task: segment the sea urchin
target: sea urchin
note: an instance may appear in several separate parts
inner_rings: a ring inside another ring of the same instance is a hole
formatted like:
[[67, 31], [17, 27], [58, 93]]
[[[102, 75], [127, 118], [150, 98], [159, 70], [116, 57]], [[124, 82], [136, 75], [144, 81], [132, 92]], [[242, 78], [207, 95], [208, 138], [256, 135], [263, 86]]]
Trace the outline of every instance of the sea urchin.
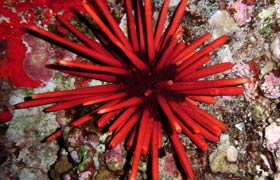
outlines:
[[[78, 126], [90, 120], [98, 113], [102, 116], [95, 122], [100, 129], [109, 123], [108, 131], [113, 133], [108, 147], [113, 148], [126, 139], [126, 145], [128, 149], [134, 148], [132, 165], [130, 175], [131, 180], [136, 179], [137, 172], [141, 154], [149, 154], [151, 158], [152, 179], [158, 180], [158, 150], [162, 145], [162, 130], [166, 132], [171, 141], [182, 168], [189, 178], [194, 178], [194, 174], [183, 146], [177, 134], [183, 133], [189, 137], [201, 150], [206, 151], [208, 146], [205, 140], [217, 142], [220, 135], [226, 129], [225, 125], [214, 117], [197, 106], [197, 102], [213, 104], [215, 100], [213, 96], [228, 95], [239, 95], [243, 93], [243, 89], [236, 86], [250, 81], [246, 78], [211, 80], [200, 80], [202, 78], [231, 69], [234, 65], [228, 62], [206, 67], [204, 66], [210, 59], [210, 53], [226, 42], [227, 37], [223, 36], [200, 48], [210, 37], [209, 32], [188, 45], [182, 41], [180, 20], [187, 4], [187, 0], [181, 0], [168, 27], [164, 31], [164, 26], [169, 4], [169, 0], [164, 1], [157, 23], [153, 24], [152, 4], [150, 0], [141, 0], [137, 1], [125, 0], [128, 28], [128, 38], [123, 32], [111, 14], [106, 3], [102, 1], [94, 1], [92, 5], [87, 2], [82, 2], [82, 6], [95, 23], [94, 28], [95, 38], [89, 38], [79, 31], [74, 26], [61, 16], [57, 17], [67, 29], [81, 40], [83, 44], [70, 41], [62, 38], [57, 35], [32, 25], [29, 29], [75, 51], [85, 55], [90, 59], [91, 63], [85, 63], [62, 60], [57, 60], [56, 64], [50, 66], [60, 71], [69, 74], [105, 81], [109, 83], [102, 85], [70, 90], [43, 93], [33, 95], [31, 100], [14, 105], [17, 109], [55, 103], [51, 106], [44, 109], [45, 112], [53, 112], [79, 106], [98, 105], [92, 112], [72, 122], [71, 127]], [[48, 142], [61, 135], [62, 131], [58, 130], [47, 138]]]

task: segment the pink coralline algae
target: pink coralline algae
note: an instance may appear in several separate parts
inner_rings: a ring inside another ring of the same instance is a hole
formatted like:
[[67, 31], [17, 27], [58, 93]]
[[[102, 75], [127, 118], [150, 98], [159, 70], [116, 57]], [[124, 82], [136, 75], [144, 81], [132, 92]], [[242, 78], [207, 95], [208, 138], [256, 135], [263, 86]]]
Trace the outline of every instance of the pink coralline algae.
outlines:
[[53, 72], [51, 69], [45, 68], [46, 65], [50, 63], [51, 57], [54, 52], [51, 47], [49, 43], [43, 40], [28, 34], [23, 35], [23, 41], [25, 45], [26, 45], [28, 50], [25, 55], [25, 60], [24, 58], [23, 66], [24, 70], [31, 79], [35, 80], [39, 80], [45, 82], [49, 81], [53, 76]]
[[174, 157], [172, 153], [167, 153], [165, 157], [164, 157], [162, 161], [163, 161], [162, 163], [163, 165], [161, 174], [164, 174], [162, 175], [169, 177], [167, 178], [173, 179], [178, 178], [180, 174], [177, 165], [176, 167], [176, 162]]
[[277, 119], [276, 122], [272, 123], [267, 127], [265, 129], [265, 139], [266, 147], [271, 151], [277, 151], [275, 150], [279, 151], [280, 143], [280, 126], [276, 123], [279, 123], [280, 121], [280, 119]]
[[252, 75], [251, 70], [249, 65], [244, 63], [238, 63], [233, 67], [232, 71], [236, 76], [241, 77], [252, 77]]
[[117, 145], [114, 149], [106, 151], [104, 154], [105, 161], [110, 170], [114, 171], [121, 170], [123, 168], [125, 161], [124, 154], [124, 150], [123, 146], [119, 145]]
[[274, 175], [274, 179], [277, 180], [280, 178], [280, 128], [279, 124], [280, 120], [279, 118], [275, 120], [275, 121], [265, 128], [265, 145], [269, 151], [275, 154], [275, 163], [277, 170]]
[[234, 9], [234, 18], [239, 26], [242, 26], [246, 24], [246, 23], [251, 21], [251, 16], [252, 8], [246, 4], [243, 3], [242, 0], [238, 0], [236, 1], [232, 1], [229, 3], [229, 7], [232, 9]]
[[275, 99], [280, 97], [280, 78], [275, 76], [274, 73], [269, 73], [269, 74], [264, 76], [264, 80], [260, 87], [262, 91], [263, 92], [265, 97]]
[[258, 87], [258, 82], [259, 81], [255, 80], [253, 73], [254, 74], [251, 69], [249, 64], [243, 63], [238, 63], [233, 67], [232, 72], [238, 77], [247, 77], [251, 79], [251, 82], [249, 83], [244, 84], [245, 90], [244, 95], [247, 100], [251, 100], [255, 98], [256, 94], [256, 90]]
[[[203, 152], [208, 150], [207, 140], [218, 143], [220, 134], [226, 130], [226, 125], [205, 111], [199, 108], [198, 103], [215, 104], [215, 96], [233, 96], [243, 94], [243, 88], [237, 86], [250, 82], [250, 78], [207, 80], [203, 78], [229, 70], [233, 67], [233, 63], [227, 62], [210, 66], [203, 66], [211, 60], [210, 53], [224, 44], [227, 40], [227, 36], [222, 36], [207, 44], [205, 43], [211, 36], [208, 32], [188, 45], [182, 40], [182, 28], [180, 21], [184, 13], [188, 0], [181, 0], [173, 15], [172, 19], [166, 29], [164, 27], [168, 11], [169, 0], [164, 1], [157, 23], [153, 24], [152, 2], [148, 0], [138, 1], [125, 0], [125, 7], [127, 15], [128, 31], [127, 38], [110, 12], [109, 7], [105, 1], [92, 1], [93, 5], [85, 1], [81, 3], [83, 8], [92, 19], [95, 24], [94, 34], [97, 39], [90, 38], [81, 32], [66, 19], [62, 16], [57, 17], [66, 28], [81, 40], [83, 44], [70, 41], [34, 25], [29, 25], [29, 30], [37, 33], [78, 52], [87, 56], [91, 60], [84, 62], [69, 61], [58, 59], [56, 63], [49, 66], [62, 72], [91, 79], [106, 80], [107, 84], [69, 90], [42, 93], [32, 95], [31, 100], [14, 105], [17, 109], [48, 104], [54, 104], [45, 108], [44, 112], [54, 112], [80, 106], [97, 105], [91, 112], [72, 122], [70, 126], [74, 127], [79, 126], [99, 115], [95, 123], [100, 129], [109, 124], [108, 130], [112, 135], [108, 147], [113, 149], [126, 140], [126, 147], [134, 151], [129, 179], [134, 180], [136, 179], [141, 156], [149, 153], [152, 172], [151, 177], [155, 180], [159, 179], [158, 170], [158, 150], [162, 145], [163, 130], [167, 134], [174, 148], [174, 153], [177, 157], [184, 173], [190, 178], [194, 179], [194, 173], [184, 147], [179, 138], [180, 133], [186, 134]], [[62, 131], [61, 128], [45, 139], [50, 141], [62, 135]]]

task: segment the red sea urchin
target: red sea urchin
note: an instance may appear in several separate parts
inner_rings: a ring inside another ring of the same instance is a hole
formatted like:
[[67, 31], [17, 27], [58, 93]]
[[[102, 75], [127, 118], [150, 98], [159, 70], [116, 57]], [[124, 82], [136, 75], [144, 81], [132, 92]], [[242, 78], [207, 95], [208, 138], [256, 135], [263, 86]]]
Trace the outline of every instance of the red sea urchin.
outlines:
[[[179, 22], [184, 12], [188, 0], [181, 0], [168, 27], [163, 31], [169, 4], [169, 0], [164, 1], [162, 9], [154, 29], [152, 18], [152, 5], [150, 0], [137, 1], [125, 0], [128, 28], [128, 39], [124, 34], [113, 17], [104, 1], [94, 1], [93, 6], [86, 2], [81, 4], [95, 23], [95, 39], [87, 37], [61, 16], [57, 18], [74, 34], [85, 44], [80, 44], [72, 42], [35, 26], [29, 26], [30, 30], [35, 32], [89, 57], [93, 63], [82, 63], [59, 60], [52, 67], [64, 73], [96, 79], [108, 82], [108, 84], [77, 89], [44, 93], [33, 95], [31, 100], [14, 105], [17, 109], [55, 103], [49, 107], [45, 108], [45, 112], [53, 112], [78, 106], [99, 105], [91, 112], [71, 123], [72, 127], [78, 126], [92, 119], [95, 114], [101, 114], [100, 118], [95, 122], [100, 129], [110, 122], [109, 130], [112, 134], [112, 138], [108, 146], [112, 148], [121, 143], [128, 137], [126, 144], [128, 149], [134, 149], [130, 179], [135, 179], [141, 154], [150, 154], [152, 167], [152, 179], [158, 179], [158, 150], [162, 144], [162, 130], [166, 131], [172, 143], [180, 163], [184, 171], [189, 178], [194, 178], [194, 174], [183, 146], [177, 134], [183, 133], [189, 137], [201, 150], [206, 151], [208, 146], [205, 140], [217, 142], [220, 135], [227, 128], [224, 124], [197, 106], [197, 102], [213, 104], [215, 100], [213, 96], [228, 95], [239, 95], [243, 93], [243, 89], [235, 86], [249, 82], [248, 78], [212, 80], [200, 80], [202, 78], [231, 69], [233, 64], [229, 62], [206, 67], [202, 66], [210, 60], [209, 53], [219, 47], [226, 42], [227, 37], [223, 36], [197, 50], [202, 44], [210, 38], [211, 34], [207, 33], [189, 45], [181, 41], [180, 26]], [[61, 135], [63, 131], [59, 130], [47, 137], [47, 141], [51, 141]]]

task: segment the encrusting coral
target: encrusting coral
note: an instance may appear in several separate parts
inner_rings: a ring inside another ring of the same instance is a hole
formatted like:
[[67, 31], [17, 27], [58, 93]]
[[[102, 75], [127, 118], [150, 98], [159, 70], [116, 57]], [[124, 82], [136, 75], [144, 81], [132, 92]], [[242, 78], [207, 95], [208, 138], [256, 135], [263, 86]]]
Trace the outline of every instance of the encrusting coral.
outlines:
[[[182, 133], [186, 135], [203, 151], [209, 149], [206, 140], [218, 142], [222, 131], [226, 130], [226, 125], [205, 111], [199, 108], [197, 103], [215, 104], [214, 96], [222, 96], [239, 95], [243, 93], [243, 88], [236, 86], [249, 82], [250, 78], [207, 80], [203, 78], [231, 69], [234, 65], [228, 62], [205, 67], [206, 63], [210, 61], [210, 53], [228, 41], [226, 36], [222, 36], [206, 45], [202, 46], [211, 36], [208, 32], [187, 46], [182, 39], [182, 29], [180, 22], [187, 4], [187, 0], [181, 0], [167, 28], [163, 30], [168, 10], [169, 0], [164, 1], [157, 23], [153, 25], [153, 18], [152, 4], [150, 0], [137, 1], [125, 0], [128, 28], [128, 36], [127, 38], [111, 14], [107, 5], [104, 1], [82, 2], [83, 7], [95, 24], [94, 32], [96, 39], [87, 37], [62, 16], [57, 17], [63, 25], [83, 42], [83, 44], [72, 42], [31, 24], [28, 29], [88, 57], [91, 61], [85, 63], [62, 60], [57, 60], [55, 64], [48, 66], [65, 73], [108, 82], [107, 84], [76, 89], [36, 94], [32, 95], [32, 99], [15, 105], [17, 109], [56, 103], [44, 109], [45, 112], [53, 112], [80, 106], [98, 105], [93, 111], [70, 123], [72, 127], [80, 126], [98, 114], [102, 116], [95, 122], [100, 129], [109, 123], [108, 131], [112, 133], [112, 138], [108, 146], [113, 149], [127, 138], [126, 147], [134, 150], [130, 178], [135, 180], [141, 155], [150, 155], [152, 171], [152, 179], [158, 179], [158, 150], [162, 145], [162, 130], [166, 132], [171, 141], [182, 168], [187, 176], [193, 180], [194, 174], [184, 148], [178, 135]], [[50, 141], [62, 135], [62, 130], [60, 129], [45, 139]]]

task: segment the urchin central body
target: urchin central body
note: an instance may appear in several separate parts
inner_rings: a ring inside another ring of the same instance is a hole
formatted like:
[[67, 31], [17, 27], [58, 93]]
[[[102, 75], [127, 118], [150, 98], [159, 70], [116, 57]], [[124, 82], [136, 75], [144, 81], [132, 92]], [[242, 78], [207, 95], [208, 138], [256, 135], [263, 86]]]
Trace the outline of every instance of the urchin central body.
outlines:
[[[32, 100], [16, 104], [15, 108], [23, 108], [48, 104], [55, 104], [49, 107], [45, 108], [45, 112], [52, 112], [80, 106], [97, 105], [93, 111], [70, 123], [73, 128], [90, 120], [97, 114], [102, 115], [96, 122], [97, 126], [101, 128], [108, 126], [108, 131], [112, 132], [112, 137], [108, 146], [112, 148], [125, 141], [128, 149], [134, 149], [132, 166], [130, 176], [131, 180], [136, 179], [137, 172], [141, 154], [146, 155], [149, 151], [152, 167], [152, 178], [158, 180], [158, 150], [162, 145], [162, 131], [165, 131], [170, 139], [183, 170], [191, 178], [195, 178], [183, 145], [180, 141], [178, 134], [183, 133], [189, 137], [201, 150], [206, 151], [208, 147], [206, 140], [214, 142], [219, 141], [219, 137], [226, 128], [225, 124], [198, 107], [197, 102], [212, 104], [216, 102], [213, 96], [226, 95], [239, 95], [243, 93], [243, 89], [235, 86], [251, 81], [246, 78], [211, 80], [200, 80], [205, 77], [226, 71], [232, 68], [233, 63], [224, 63], [211, 66], [204, 66], [211, 58], [210, 53], [226, 42], [227, 37], [223, 36], [197, 50], [212, 36], [208, 32], [187, 46], [182, 40], [180, 20], [184, 12], [188, 0], [181, 0], [168, 27], [163, 31], [169, 4], [169, 0], [164, 1], [157, 23], [153, 31], [152, 10], [152, 4], [150, 0], [137, 1], [125, 0], [128, 28], [128, 39], [124, 34], [111, 14], [107, 5], [104, 1], [94, 1], [92, 6], [86, 2], [81, 3], [83, 7], [96, 24], [96, 36], [98, 40], [89, 38], [79, 31], [63, 17], [58, 17], [61, 22], [84, 43], [83, 45], [72, 42], [35, 26], [30, 26], [29, 29], [90, 57], [94, 63], [81, 63], [63, 60], [59, 60], [52, 67], [64, 73], [109, 82], [102, 85], [70, 90], [51, 92], [33, 95]], [[50, 141], [62, 135], [62, 129], [59, 129], [45, 140]]]
[[170, 82], [175, 80], [176, 72], [176, 66], [174, 65], [170, 65], [167, 67], [159, 71], [156, 70], [154, 64], [152, 64], [147, 71], [139, 71], [137, 70], [133, 72], [133, 70], [128, 76], [120, 77], [119, 81], [123, 84], [125, 91], [127, 91], [127, 95], [128, 97], [139, 96], [146, 97], [151, 96], [155, 96], [160, 94], [163, 95], [169, 95], [168, 89], [163, 85], [169, 81], [171, 81]]

